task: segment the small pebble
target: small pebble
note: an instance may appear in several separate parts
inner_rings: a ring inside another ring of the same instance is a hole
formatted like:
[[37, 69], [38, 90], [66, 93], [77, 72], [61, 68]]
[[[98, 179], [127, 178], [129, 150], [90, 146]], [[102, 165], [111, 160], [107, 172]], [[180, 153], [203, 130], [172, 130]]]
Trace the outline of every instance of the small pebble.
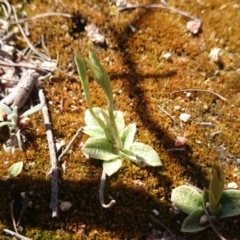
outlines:
[[159, 212], [155, 209], [153, 209], [152, 212], [155, 216], [158, 216], [159, 214]]
[[227, 184], [227, 188], [230, 189], [238, 189], [238, 185], [234, 182], [231, 182]]
[[186, 113], [181, 113], [180, 115], [180, 119], [184, 122], [186, 123], [187, 122], [190, 120], [191, 115]]

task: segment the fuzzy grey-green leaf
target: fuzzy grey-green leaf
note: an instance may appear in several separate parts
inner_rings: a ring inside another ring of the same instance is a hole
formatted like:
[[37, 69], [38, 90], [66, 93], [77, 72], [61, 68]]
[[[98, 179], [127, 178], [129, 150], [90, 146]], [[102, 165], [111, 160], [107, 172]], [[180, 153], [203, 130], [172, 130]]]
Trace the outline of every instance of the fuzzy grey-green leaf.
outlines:
[[135, 134], [136, 132], [136, 124], [129, 124], [129, 125], [125, 127], [121, 134], [121, 139], [123, 144], [123, 148], [129, 150], [133, 143]]
[[122, 161], [121, 158], [116, 158], [118, 159], [114, 159], [109, 161], [104, 161], [103, 164], [103, 168], [107, 175], [110, 176], [112, 175], [119, 170], [122, 165]]
[[89, 138], [84, 144], [82, 148], [83, 153], [90, 157], [91, 158], [98, 159], [106, 161], [108, 161], [119, 157], [118, 155], [113, 152], [113, 146], [111, 142], [109, 142], [109, 140], [103, 137], [101, 138]]
[[21, 161], [16, 163], [15, 163], [8, 169], [7, 174], [9, 177], [16, 177], [22, 170], [23, 166], [23, 162]]
[[222, 205], [222, 208], [218, 215], [219, 218], [230, 217], [238, 215], [240, 215], [240, 191], [238, 190], [224, 190], [222, 196], [220, 200], [220, 204]]
[[199, 207], [202, 207], [202, 195], [196, 190], [192, 187], [183, 185], [184, 186], [180, 186], [172, 190], [171, 199], [171, 200], [177, 208], [186, 213], [189, 214]]
[[194, 210], [189, 216], [185, 218], [182, 224], [181, 231], [184, 232], [190, 232], [188, 233], [194, 232], [198, 232], [203, 230], [209, 227], [210, 225], [208, 224], [204, 225], [200, 225], [200, 220], [203, 215], [203, 210], [202, 208], [198, 208]]
[[139, 162], [143, 162], [143, 163], [154, 167], [158, 166], [162, 166], [161, 160], [160, 159], [156, 151], [151, 147], [150, 146], [140, 142], [134, 142], [130, 148], [130, 152], [131, 150], [135, 155], [139, 161]]

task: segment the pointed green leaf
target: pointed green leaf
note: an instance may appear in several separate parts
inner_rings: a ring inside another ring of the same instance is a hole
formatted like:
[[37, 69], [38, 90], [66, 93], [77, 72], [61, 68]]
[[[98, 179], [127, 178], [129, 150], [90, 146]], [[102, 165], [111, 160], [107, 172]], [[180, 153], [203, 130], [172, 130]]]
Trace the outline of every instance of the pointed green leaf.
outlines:
[[21, 118], [24, 118], [29, 116], [34, 113], [39, 112], [37, 111], [41, 110], [44, 105], [44, 103], [39, 103], [41, 104], [38, 104], [30, 109], [24, 112], [21, 116]]
[[156, 151], [151, 147], [143, 143], [139, 142], [134, 142], [130, 148], [130, 152], [131, 151], [134, 153], [137, 158], [139, 163], [135, 162], [139, 165], [144, 164], [142, 165], [146, 164], [150, 166], [156, 167], [157, 166], [162, 166], [161, 160], [160, 159]]
[[210, 190], [206, 190], [208, 191], [209, 201], [209, 211], [211, 215], [215, 215], [216, 216], [220, 211], [222, 207], [220, 203], [219, 205], [219, 203], [215, 198], [213, 194]]
[[84, 61], [79, 53], [80, 52], [75, 51], [74, 53], [74, 57], [75, 63], [77, 67], [78, 73], [80, 77], [80, 81], [84, 90], [85, 90], [85, 87], [88, 87], [88, 78], [87, 73], [86, 66]]
[[84, 144], [82, 148], [83, 153], [90, 157], [91, 158], [107, 161], [114, 159], [120, 157], [114, 153], [113, 152], [113, 146], [111, 142], [110, 142], [105, 138], [89, 138]]
[[224, 174], [222, 169], [218, 164], [214, 164], [212, 167], [212, 178], [209, 185], [209, 191], [212, 192], [213, 195], [215, 200], [216, 200], [216, 203], [218, 203], [221, 197], [224, 187]]
[[183, 185], [184, 186], [180, 186], [172, 190], [171, 199], [171, 200], [177, 208], [186, 213], [189, 214], [198, 208], [202, 207], [202, 196], [197, 190], [192, 187]]
[[2, 102], [0, 102], [0, 109], [1, 109], [8, 115], [12, 113], [12, 109], [8, 106]]
[[121, 134], [121, 139], [123, 144], [123, 148], [129, 150], [133, 143], [135, 134], [136, 132], [136, 124], [129, 124], [129, 125], [125, 127]]
[[230, 217], [238, 215], [240, 215], [240, 191], [238, 190], [224, 190], [221, 198], [220, 201], [222, 208], [218, 215], [219, 218]]
[[15, 163], [8, 169], [7, 174], [9, 177], [16, 177], [22, 170], [23, 166], [23, 162], [22, 161], [20, 162]]
[[112, 175], [120, 169], [122, 165], [122, 161], [121, 158], [116, 158], [118, 159], [114, 159], [109, 161], [104, 161], [103, 164], [103, 168], [107, 175], [110, 176]]
[[210, 226], [209, 224], [205, 225], [200, 225], [200, 220], [203, 215], [203, 209], [200, 207], [196, 209], [187, 217], [186, 217], [182, 224], [181, 231], [184, 232], [190, 232], [188, 233], [194, 232], [198, 232], [203, 230], [209, 227]]

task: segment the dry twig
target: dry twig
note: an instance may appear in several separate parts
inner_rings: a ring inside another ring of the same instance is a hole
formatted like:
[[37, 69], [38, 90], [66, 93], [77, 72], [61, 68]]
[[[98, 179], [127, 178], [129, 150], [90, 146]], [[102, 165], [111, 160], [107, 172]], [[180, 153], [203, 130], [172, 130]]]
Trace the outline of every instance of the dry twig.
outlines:
[[68, 144], [64, 150], [60, 155], [58, 158], [58, 162], [62, 162], [61, 161], [62, 158], [69, 149], [79, 134], [82, 133], [83, 127], [80, 127], [72, 138], [70, 142]]
[[51, 163], [51, 168], [50, 172], [52, 176], [51, 183], [51, 204], [50, 204], [52, 211], [52, 217], [58, 217], [58, 163], [56, 151], [56, 148], [52, 131], [52, 128], [49, 116], [48, 110], [44, 93], [42, 89], [40, 89], [39, 92], [39, 98], [41, 103], [45, 103], [42, 109], [43, 116], [46, 129], [46, 132], [49, 150], [50, 157]]
[[15, 239], [24, 240], [32, 240], [28, 238], [19, 234], [7, 229], [0, 229], [5, 233], [11, 235], [11, 236], [17, 238]]
[[220, 98], [221, 100], [226, 101], [228, 100], [219, 94], [212, 91], [199, 89], [181, 89], [183, 90], [179, 90], [171, 92], [170, 95], [177, 93], [184, 92], [201, 92], [210, 93]]
[[186, 12], [171, 6], [167, 6], [162, 4], [131, 4], [129, 3], [125, 6], [119, 7], [119, 11], [122, 11], [130, 9], [141, 8], [147, 8], [145, 9], [154, 8], [160, 8], [166, 10], [173, 11], [171, 12], [177, 13], [183, 16], [193, 20], [197, 20], [199, 19], [195, 17], [190, 15], [190, 14]]
[[7, 105], [11, 105], [12, 108], [17, 105], [19, 110], [22, 106], [23, 107], [32, 91], [36, 84], [38, 79], [38, 74], [36, 73], [32, 70], [27, 70], [25, 71], [24, 71], [19, 82], [16, 87], [15, 87], [11, 93], [1, 100], [1, 102], [5, 103]]
[[176, 238], [169, 228], [157, 219], [152, 215], [150, 214], [149, 216], [151, 220], [159, 225], [163, 228], [170, 234], [171, 238], [171, 239], [175, 240], [173, 239], [177, 239]]
[[169, 113], [164, 109], [158, 105], [159, 109], [168, 116], [170, 117], [174, 124], [175, 127], [175, 119], [169, 114], [171, 113]]

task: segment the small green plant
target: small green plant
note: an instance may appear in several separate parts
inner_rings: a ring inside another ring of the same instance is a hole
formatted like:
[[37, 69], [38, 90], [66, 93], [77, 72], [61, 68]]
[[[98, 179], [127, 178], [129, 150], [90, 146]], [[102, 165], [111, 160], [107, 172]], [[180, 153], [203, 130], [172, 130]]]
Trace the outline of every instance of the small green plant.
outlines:
[[0, 109], [2, 109], [7, 115], [7, 121], [0, 122], [0, 127], [7, 126], [8, 126], [10, 134], [10, 138], [7, 141], [3, 146], [4, 150], [8, 152], [13, 152], [15, 146], [18, 146], [21, 151], [23, 148], [23, 144], [25, 140], [21, 140], [26, 138], [21, 134], [20, 121], [24, 118], [25, 118], [38, 111], [43, 107], [43, 104], [39, 104], [30, 109], [26, 111], [20, 116], [18, 114], [18, 110], [17, 106], [13, 107], [13, 109], [12, 109], [4, 103], [0, 102]]
[[182, 224], [181, 231], [186, 232], [197, 232], [205, 229], [209, 227], [213, 227], [212, 222], [213, 220], [228, 217], [235, 216], [240, 214], [240, 190], [224, 190], [224, 174], [222, 169], [218, 164], [214, 164], [212, 168], [212, 177], [209, 185], [209, 189], [204, 189], [203, 191], [199, 189], [198, 190], [192, 186], [180, 186], [172, 190], [171, 200], [178, 209], [189, 215], [185, 219]]
[[[86, 67], [84, 61], [78, 52], [75, 52], [75, 61], [80, 78], [80, 82], [82, 86], [85, 96], [88, 109], [85, 111], [85, 121], [86, 125], [83, 129], [83, 132], [90, 136], [88, 140], [84, 144], [82, 148], [83, 153], [88, 157], [101, 160], [103, 161], [103, 171], [102, 180], [106, 178], [105, 173], [110, 176], [119, 170], [122, 164], [122, 159], [128, 159], [138, 165], [143, 166], [147, 165], [152, 166], [160, 166], [162, 165], [159, 157], [155, 150], [154, 150], [149, 146], [140, 142], [134, 142], [134, 138], [136, 131], [136, 125], [132, 123], [126, 126], [122, 111], [114, 111], [113, 96], [112, 89], [109, 76], [103, 66], [102, 66], [93, 50], [89, 47], [89, 60], [86, 60], [95, 80], [102, 89], [107, 99], [107, 109], [103, 109], [96, 107], [92, 107], [89, 89], [89, 82]], [[100, 201], [103, 196], [100, 190]], [[100, 188], [104, 187], [102, 183]], [[107, 205], [101, 204], [106, 207]]]

